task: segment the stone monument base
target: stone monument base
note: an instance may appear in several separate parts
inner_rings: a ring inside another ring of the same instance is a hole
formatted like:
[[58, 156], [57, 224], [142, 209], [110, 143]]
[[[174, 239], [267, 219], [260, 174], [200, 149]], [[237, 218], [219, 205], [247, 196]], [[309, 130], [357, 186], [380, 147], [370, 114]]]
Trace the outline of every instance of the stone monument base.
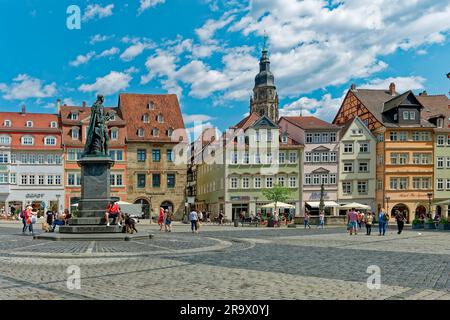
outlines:
[[152, 239], [154, 235], [147, 233], [128, 234], [124, 233], [95, 233], [89, 234], [51, 233], [45, 233], [34, 236], [34, 239], [46, 240], [55, 241], [124, 241], [141, 240]]

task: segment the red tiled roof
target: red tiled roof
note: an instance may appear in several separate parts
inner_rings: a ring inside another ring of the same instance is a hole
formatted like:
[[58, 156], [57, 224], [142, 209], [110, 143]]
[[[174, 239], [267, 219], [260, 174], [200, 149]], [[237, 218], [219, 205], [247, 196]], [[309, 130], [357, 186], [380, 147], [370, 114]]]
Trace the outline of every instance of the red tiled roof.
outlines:
[[312, 116], [301, 116], [297, 117], [281, 117], [292, 123], [306, 130], [309, 129], [339, 129], [339, 126], [332, 124]]
[[[58, 114], [32, 113], [10, 112], [0, 112], [0, 129], [14, 130], [33, 131], [40, 131], [45, 130], [57, 132], [58, 129], [51, 128], [51, 122], [56, 122], [59, 127], [58, 120]], [[4, 127], [4, 120], [11, 120], [11, 127]], [[26, 121], [33, 121], [33, 128], [26, 127]]]
[[[167, 135], [169, 129], [175, 130], [181, 129], [183, 130], [175, 132], [175, 136], [182, 136], [184, 141], [188, 141], [183, 119], [178, 101], [177, 96], [173, 94], [162, 95], [146, 94], [120, 94], [119, 99], [119, 108], [123, 117], [127, 124], [127, 141], [171, 142], [172, 138]], [[159, 136], [153, 136], [151, 131], [155, 128], [159, 130]], [[144, 137], [138, 137], [138, 129], [144, 129]], [[146, 113], [149, 118], [149, 123], [144, 123], [142, 118]], [[157, 121], [158, 114], [163, 116], [163, 124]], [[149, 103], [153, 105], [153, 109], [148, 108]]]
[[259, 119], [262, 117], [257, 114], [258, 113], [253, 113], [246, 117], [237, 124], [230, 128], [241, 129], [246, 130], [248, 128], [253, 124]]

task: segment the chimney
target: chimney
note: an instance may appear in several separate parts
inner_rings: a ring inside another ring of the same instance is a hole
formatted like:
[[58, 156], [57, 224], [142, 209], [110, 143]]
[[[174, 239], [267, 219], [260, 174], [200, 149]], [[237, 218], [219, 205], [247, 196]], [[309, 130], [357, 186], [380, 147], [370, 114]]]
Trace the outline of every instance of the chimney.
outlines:
[[395, 83], [390, 83], [389, 88], [389, 92], [391, 96], [394, 96], [396, 93]]
[[22, 104], [21, 107], [21, 113], [24, 114], [26, 113], [26, 108], [25, 104]]
[[57, 99], [57, 113], [59, 114], [61, 110], [61, 99]]
[[86, 107], [86, 103], [84, 100], [82, 103], [82, 107], [85, 108]]
[[353, 91], [357, 90], [356, 89], [356, 84], [353, 83], [353, 85], [352, 83], [350, 89]]

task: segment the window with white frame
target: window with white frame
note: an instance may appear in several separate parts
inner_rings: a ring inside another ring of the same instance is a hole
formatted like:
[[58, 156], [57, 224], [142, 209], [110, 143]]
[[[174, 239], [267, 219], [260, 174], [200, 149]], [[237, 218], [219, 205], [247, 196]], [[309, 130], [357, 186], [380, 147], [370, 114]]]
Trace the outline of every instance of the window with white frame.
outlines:
[[270, 164], [272, 164], [273, 156], [272, 158], [272, 153], [270, 152], [268, 152], [266, 156], [267, 162], [265, 163]]
[[279, 152], [279, 164], [284, 164], [285, 162], [285, 152]]
[[449, 170], [450, 168], [450, 157], [447, 157], [446, 160], [446, 166]]
[[412, 134], [412, 140], [415, 141], [420, 141], [420, 132], [416, 131], [415, 130]]
[[279, 178], [278, 176], [278, 182], [277, 182], [279, 186], [280, 186], [284, 187], [285, 185], [285, 177], [280, 176]]
[[248, 189], [250, 186], [250, 181], [249, 177], [243, 177], [242, 180], [242, 188], [244, 189]]
[[330, 133], [330, 142], [336, 142], [336, 134], [337, 133], [334, 132]]
[[255, 177], [253, 181], [254, 181], [254, 188], [258, 189], [261, 188], [261, 177]]
[[45, 176], [43, 175], [39, 175], [38, 178], [38, 185], [44, 185], [45, 183]]
[[271, 130], [268, 130], [267, 133], [267, 142], [272, 142], [273, 139], [273, 135]]
[[9, 184], [9, 174], [7, 173], [0, 173], [0, 184]]
[[444, 146], [445, 144], [445, 136], [441, 135], [437, 136], [437, 145], [440, 146]]
[[377, 179], [377, 190], [383, 190], [383, 180], [379, 179], [378, 181]]
[[119, 133], [118, 129], [112, 129], [111, 132], [111, 140], [118, 140]]
[[400, 131], [399, 134], [399, 141], [407, 141], [407, 132], [403, 131]]
[[437, 168], [440, 169], [444, 168], [444, 157], [437, 157]]
[[148, 109], [150, 110], [154, 110], [155, 108], [155, 104], [153, 102], [149, 102], [147, 106]]
[[12, 123], [11, 120], [4, 120], [4, 124], [3, 122], [4, 127], [11, 127]]
[[159, 136], [159, 130], [157, 128], [153, 128], [152, 131], [152, 136], [156, 137]]
[[351, 194], [352, 192], [352, 183], [349, 181], [342, 181], [342, 188], [343, 194]]
[[320, 143], [321, 141], [321, 133], [314, 133], [313, 136], [313, 142], [316, 143]]
[[25, 136], [21, 138], [22, 142], [22, 145], [33, 145], [34, 143], [34, 138], [31, 136]]
[[250, 157], [249, 152], [244, 152], [243, 157], [243, 164], [249, 164], [250, 162]]
[[144, 137], [144, 129], [143, 128], [139, 128], [137, 134], [138, 132], [138, 136], [140, 137]]
[[80, 186], [81, 184], [81, 174], [79, 173], [68, 173], [67, 185], [68, 184], [70, 186]]
[[61, 175], [55, 175], [55, 185], [60, 185], [62, 184]]
[[53, 154], [49, 154], [48, 156], [47, 154], [47, 163], [50, 164], [54, 164], [54, 156]]
[[305, 185], [311, 185], [311, 175], [309, 174], [305, 174]]
[[307, 133], [306, 136], [306, 143], [312, 143], [313, 141], [313, 134], [311, 133]]
[[409, 119], [411, 120], [415, 120], [416, 113], [414, 111], [410, 111], [409, 114]]
[[444, 179], [440, 178], [439, 179], [438, 177], [436, 186], [437, 190], [443, 190], [444, 188]]
[[336, 184], [336, 174], [330, 174], [329, 177], [329, 184]]
[[148, 114], [144, 114], [142, 117], [142, 121], [145, 123], [149, 123], [149, 115]]
[[310, 152], [306, 152], [305, 155], [305, 162], [312, 162], [312, 153]]
[[55, 146], [57, 142], [55, 137], [51, 136], [47, 136], [49, 137], [45, 137], [45, 145], [54, 146]]
[[69, 115], [70, 120], [78, 120], [78, 114], [79, 113], [74, 112], [70, 113], [70, 117]]
[[9, 161], [9, 157], [8, 153], [4, 152], [0, 152], [0, 163], [8, 163]]
[[30, 127], [29, 128], [33, 127], [33, 121], [29, 120], [27, 121], [26, 122], [26, 127]]
[[317, 163], [320, 162], [320, 153], [318, 152], [314, 152], [313, 155], [313, 162]]
[[450, 179], [446, 179], [446, 190], [450, 190]]
[[233, 176], [230, 180], [230, 188], [233, 189], [237, 189], [238, 187], [238, 178], [234, 177]]
[[71, 130], [71, 138], [74, 140], [78, 140], [80, 136], [80, 129], [77, 127], [73, 127]]
[[358, 193], [361, 194], [367, 194], [368, 192], [368, 182], [366, 181], [358, 181]]
[[20, 157], [20, 162], [23, 164], [27, 164], [28, 162], [28, 155], [26, 154], [21, 154]]
[[344, 143], [344, 153], [353, 153], [353, 143]]
[[23, 185], [27, 185], [28, 183], [28, 176], [26, 175], [21, 175], [21, 184]]
[[325, 143], [329, 143], [329, 135], [330, 137], [329, 133], [322, 133], [322, 142]]
[[10, 145], [11, 141], [11, 140], [10, 136], [6, 135], [1, 135], [0, 138], [0, 144], [3, 145]]
[[359, 167], [358, 171], [361, 173], [365, 173], [369, 172], [369, 166], [368, 162], [361, 162], [359, 163]]
[[444, 124], [444, 119], [442, 118], [438, 118], [437, 121], [437, 127], [439, 128], [443, 128]]
[[35, 164], [36, 162], [36, 155], [34, 154], [30, 154], [29, 157], [29, 163], [31, 164]]
[[255, 156], [255, 164], [261, 164], [261, 158], [259, 153], [256, 153]]
[[47, 178], [47, 185], [53, 185], [54, 183], [54, 176], [52, 175], [48, 175]]
[[408, 189], [408, 180], [410, 179], [403, 177], [399, 179], [399, 188], [400, 190], [404, 190]]
[[164, 123], [164, 116], [162, 114], [158, 114], [157, 119], [158, 122], [160, 123]]
[[360, 142], [360, 150], [358, 150], [362, 153], [368, 153], [370, 150], [369, 143], [367, 142]]
[[320, 183], [320, 175], [318, 174], [313, 174], [313, 185], [319, 185]]
[[429, 132], [423, 132], [422, 131], [421, 136], [422, 141], [431, 141], [431, 133]]
[[11, 153], [11, 162], [12, 164], [16, 164], [17, 160], [17, 155], [15, 153]]
[[266, 177], [266, 188], [272, 188], [273, 186], [273, 177]]
[[353, 163], [349, 162], [344, 162], [343, 167], [343, 172], [353, 172]]
[[330, 155], [330, 162], [336, 162], [337, 160], [337, 153], [335, 152], [331, 152]]
[[17, 184], [16, 177], [16, 173], [10, 173], [10, 184], [16, 185]]
[[297, 177], [293, 176], [289, 177], [289, 187], [292, 188], [296, 188], [297, 186]]
[[110, 180], [111, 186], [119, 187], [123, 185], [123, 174], [121, 173], [112, 173], [110, 176]]
[[175, 131], [171, 128], [170, 127], [167, 131], [167, 135], [168, 137], [172, 137], [173, 135], [173, 131]]
[[50, 127], [53, 128], [57, 128], [58, 126], [56, 121], [52, 121], [51, 123], [50, 121]]
[[296, 163], [297, 161], [297, 153], [295, 152], [290, 152], [289, 155], [289, 163]]
[[321, 177], [321, 184], [327, 185], [328, 183], [329, 178], [328, 174], [322, 174]]
[[29, 175], [29, 185], [35, 185], [36, 183], [35, 179], [35, 175]]
[[325, 163], [325, 162], [329, 162], [329, 154], [328, 152], [325, 152], [321, 153], [321, 161]]
[[281, 140], [282, 144], [287, 144], [288, 142], [288, 137], [286, 135], [282, 135]]
[[403, 111], [403, 120], [409, 120], [409, 111]]
[[377, 134], [377, 141], [380, 142], [384, 142], [384, 135], [382, 132], [381, 134]]
[[391, 133], [390, 131], [390, 141], [396, 141], [398, 140], [398, 136], [396, 131], [392, 131]]
[[260, 141], [260, 132], [259, 131], [255, 131], [255, 141], [258, 142]]
[[230, 157], [231, 164], [237, 164], [238, 162], [238, 154], [235, 152], [233, 152], [230, 154], [231, 158]]

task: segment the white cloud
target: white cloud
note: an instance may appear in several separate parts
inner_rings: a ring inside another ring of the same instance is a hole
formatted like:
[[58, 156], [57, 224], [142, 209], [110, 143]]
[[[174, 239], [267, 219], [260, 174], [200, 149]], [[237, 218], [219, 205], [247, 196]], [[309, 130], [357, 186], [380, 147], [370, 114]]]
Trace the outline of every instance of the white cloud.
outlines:
[[280, 109], [280, 116], [300, 116], [301, 113], [304, 116], [314, 116], [318, 118], [322, 119], [326, 121], [332, 121], [338, 110], [345, 96], [345, 94], [338, 98], [334, 98], [328, 93], [322, 96], [319, 100], [313, 98], [303, 97], [285, 106]]
[[137, 42], [126, 49], [120, 56], [121, 59], [125, 61], [130, 61], [141, 54], [142, 54], [145, 49], [148, 49], [152, 47], [152, 45], [148, 43]]
[[132, 74], [133, 73], [138, 73], [139, 71], [140, 70], [135, 67], [133, 66], [123, 71], [126, 73]]
[[184, 114], [183, 117], [185, 124], [187, 124], [197, 122], [206, 122], [211, 120], [214, 119], [214, 118], [208, 115], [202, 114], [198, 114], [188, 115]]
[[77, 67], [83, 64], [85, 64], [89, 62], [95, 55], [95, 51], [91, 51], [84, 55], [78, 55], [74, 61], [70, 61], [69, 64], [72, 66]]
[[45, 98], [54, 96], [57, 92], [56, 83], [44, 84], [43, 80], [31, 77], [26, 74], [20, 74], [15, 78], [13, 79], [13, 83], [9, 85], [0, 82], [0, 90], [3, 94], [3, 98], [6, 100], [24, 100], [30, 98]]
[[388, 90], [390, 83], [395, 83], [396, 87], [396, 91], [402, 93], [408, 90], [424, 89], [424, 83], [426, 79], [420, 76], [412, 76], [410, 77], [391, 77], [384, 79], [377, 78], [372, 80], [368, 83], [358, 86], [359, 88], [370, 89], [383, 89]]
[[140, 0], [140, 5], [138, 11], [138, 15], [143, 14], [141, 13], [148, 9], [154, 7], [159, 4], [164, 4], [165, 2], [165, 0]]
[[93, 36], [91, 36], [89, 44], [93, 45], [99, 42], [103, 42], [108, 40], [114, 37], [114, 35], [109, 36], [105, 35], [97, 34]]
[[114, 4], [110, 4], [103, 7], [101, 5], [97, 4], [89, 4], [86, 8], [82, 20], [85, 21], [85, 22], [96, 18], [101, 19], [112, 15], [113, 13], [112, 11], [114, 7]]
[[72, 98], [65, 98], [62, 100], [62, 104], [64, 105], [71, 106], [75, 106], [77, 105], [73, 100]]
[[83, 92], [96, 92], [100, 94], [107, 95], [115, 94], [116, 93], [127, 88], [132, 78], [128, 73], [112, 71], [103, 77], [96, 78], [95, 83], [91, 84], [82, 84], [78, 89]]
[[216, 31], [221, 29], [225, 27], [231, 23], [235, 18], [235, 16], [231, 16], [230, 17], [228, 13], [225, 13], [219, 20], [215, 20], [211, 19], [207, 20], [205, 24], [200, 28], [196, 29], [195, 32], [202, 42], [206, 42], [210, 41], [213, 37]]
[[97, 57], [98, 58], [110, 56], [118, 54], [121, 51], [116, 47], [112, 47], [112, 48], [105, 50], [95, 57]]

